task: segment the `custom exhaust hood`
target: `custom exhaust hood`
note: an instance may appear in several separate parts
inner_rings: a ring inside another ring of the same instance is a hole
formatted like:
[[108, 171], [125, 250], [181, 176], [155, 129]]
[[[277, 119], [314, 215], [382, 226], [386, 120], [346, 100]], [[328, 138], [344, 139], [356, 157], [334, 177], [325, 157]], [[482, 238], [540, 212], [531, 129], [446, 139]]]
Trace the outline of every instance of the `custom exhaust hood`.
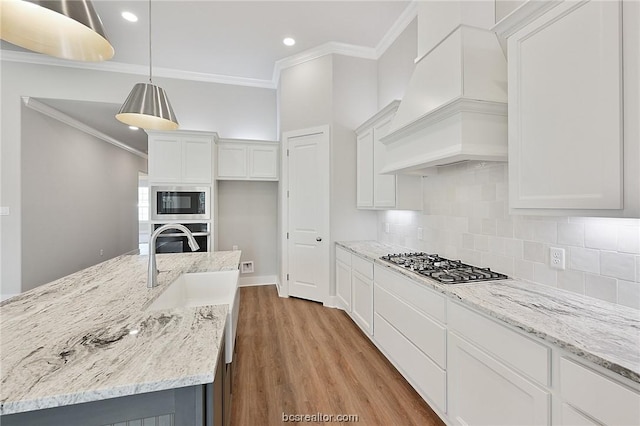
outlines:
[[460, 23], [418, 60], [415, 69], [388, 134], [381, 140], [386, 146], [385, 166], [381, 173], [429, 174], [428, 169], [435, 166], [443, 166], [469, 160], [507, 161], [507, 65], [505, 56], [496, 35], [492, 31]]

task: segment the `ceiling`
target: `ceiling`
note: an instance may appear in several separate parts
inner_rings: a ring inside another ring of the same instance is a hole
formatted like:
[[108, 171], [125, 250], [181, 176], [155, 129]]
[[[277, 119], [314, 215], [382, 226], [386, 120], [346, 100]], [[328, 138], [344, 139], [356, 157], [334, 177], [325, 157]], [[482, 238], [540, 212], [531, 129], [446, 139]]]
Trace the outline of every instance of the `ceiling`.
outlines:
[[[154, 75], [167, 72], [204, 76], [213, 81], [222, 76], [232, 77], [238, 84], [259, 85], [272, 88], [277, 78], [277, 64], [310, 51], [328, 43], [342, 43], [354, 49], [368, 49], [374, 52], [410, 5], [411, 1], [306, 1], [193, 1], [155, 0], [152, 4], [152, 38]], [[94, 0], [93, 3], [102, 20], [106, 33], [116, 52], [111, 65], [148, 67], [148, 1], [118, 1]], [[123, 130], [122, 125], [110, 125], [120, 105], [54, 100], [40, 100], [76, 119], [83, 122], [117, 139], [124, 135], [114, 134], [115, 129]], [[134, 12], [140, 19], [135, 23], [128, 22], [120, 16], [123, 11]], [[282, 43], [284, 37], [296, 38], [296, 44], [289, 48]], [[18, 47], [2, 41], [2, 49], [21, 51]], [[136, 141], [130, 143], [137, 149], [146, 152], [146, 141], [142, 150]]]

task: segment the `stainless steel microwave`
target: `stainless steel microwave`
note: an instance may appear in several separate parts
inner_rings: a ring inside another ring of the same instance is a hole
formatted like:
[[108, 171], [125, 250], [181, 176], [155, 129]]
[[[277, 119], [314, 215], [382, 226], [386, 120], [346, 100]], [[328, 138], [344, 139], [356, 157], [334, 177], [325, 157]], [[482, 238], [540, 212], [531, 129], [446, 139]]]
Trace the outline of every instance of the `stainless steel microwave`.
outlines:
[[151, 186], [151, 219], [155, 221], [161, 221], [168, 220], [172, 221], [181, 220], [206, 220], [210, 219], [210, 187], [171, 186]]

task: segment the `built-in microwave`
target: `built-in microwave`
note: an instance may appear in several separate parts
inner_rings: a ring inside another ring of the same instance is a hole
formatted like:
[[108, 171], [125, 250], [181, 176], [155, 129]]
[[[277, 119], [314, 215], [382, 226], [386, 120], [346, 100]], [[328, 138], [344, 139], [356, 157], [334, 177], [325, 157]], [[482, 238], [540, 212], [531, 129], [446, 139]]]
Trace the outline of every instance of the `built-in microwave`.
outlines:
[[210, 219], [210, 187], [170, 186], [151, 186], [151, 219], [156, 221], [201, 220], [206, 220]]

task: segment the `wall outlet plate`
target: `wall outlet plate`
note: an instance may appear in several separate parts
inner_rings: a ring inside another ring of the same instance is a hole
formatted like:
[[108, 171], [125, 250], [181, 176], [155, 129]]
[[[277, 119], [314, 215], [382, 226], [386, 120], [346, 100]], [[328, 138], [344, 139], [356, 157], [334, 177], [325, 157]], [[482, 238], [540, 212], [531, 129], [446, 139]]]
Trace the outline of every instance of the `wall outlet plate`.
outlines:
[[418, 227], [417, 230], [417, 239], [421, 241], [422, 241], [424, 237], [423, 233], [423, 229], [422, 227]]
[[565, 270], [565, 249], [559, 248], [550, 247], [549, 252], [550, 264], [550, 268], [560, 270]]
[[242, 261], [240, 265], [240, 270], [241, 274], [252, 273], [254, 272], [254, 265], [253, 261]]
[[385, 225], [385, 233], [390, 233], [390, 224], [388, 223], [383, 224]]

